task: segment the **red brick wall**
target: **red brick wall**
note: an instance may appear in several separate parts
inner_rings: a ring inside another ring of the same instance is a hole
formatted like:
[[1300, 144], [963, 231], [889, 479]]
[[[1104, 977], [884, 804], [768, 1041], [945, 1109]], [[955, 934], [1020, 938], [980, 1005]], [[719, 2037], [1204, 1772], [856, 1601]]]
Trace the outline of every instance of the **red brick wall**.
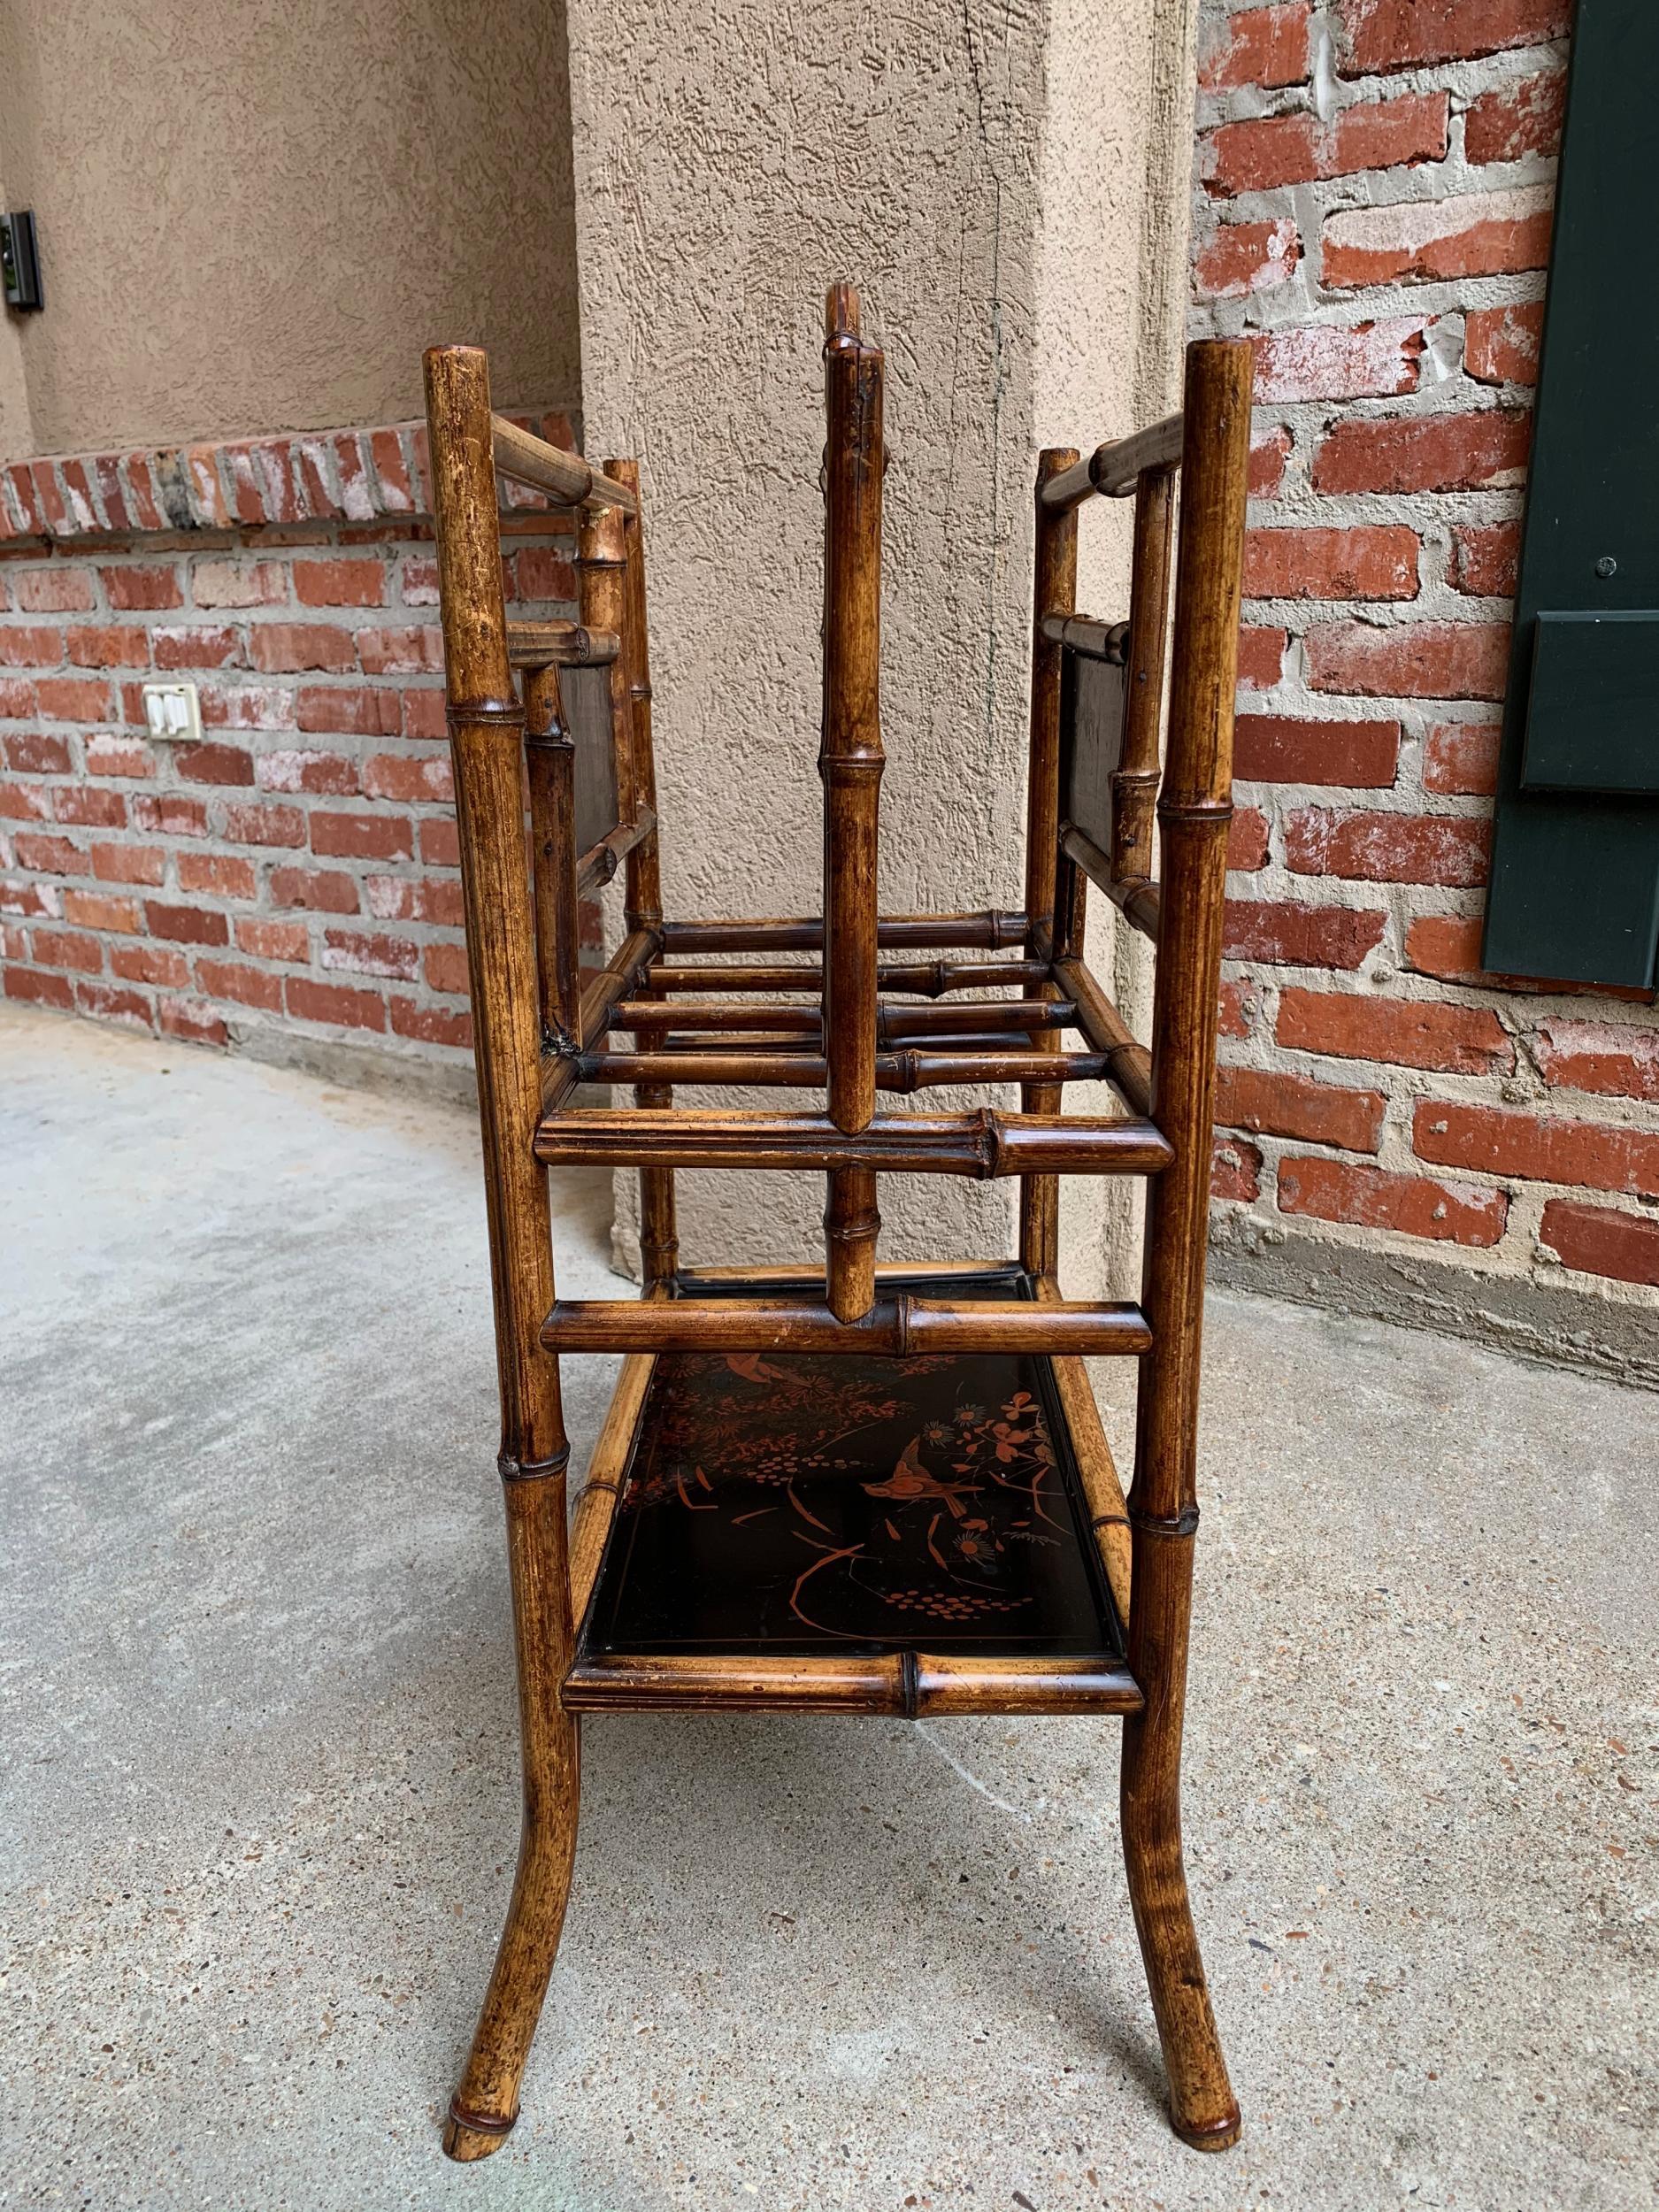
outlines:
[[[16, 465], [0, 475], [0, 946], [6, 996], [221, 1047], [273, 1024], [319, 1041], [350, 1041], [465, 1068], [470, 1037], [457, 856], [442, 695], [442, 658], [420, 426], [406, 425], [320, 437]], [[507, 528], [507, 588], [525, 612], [567, 613], [574, 588], [564, 518], [515, 488]], [[199, 746], [148, 739], [140, 687], [150, 674], [196, 681], [205, 730]]]
[[1571, 0], [1336, 0], [1240, 7], [1203, 0], [1194, 253], [1194, 329], [1252, 335], [1259, 353], [1256, 472], [1249, 544], [1217, 1176], [1217, 1240], [1240, 1253], [1290, 1244], [1311, 1273], [1310, 1243], [1547, 1286], [1571, 1279], [1649, 1304], [1659, 1279], [1659, 1035], [1651, 999], [1521, 984], [1478, 972], [1495, 753], [1547, 259]]

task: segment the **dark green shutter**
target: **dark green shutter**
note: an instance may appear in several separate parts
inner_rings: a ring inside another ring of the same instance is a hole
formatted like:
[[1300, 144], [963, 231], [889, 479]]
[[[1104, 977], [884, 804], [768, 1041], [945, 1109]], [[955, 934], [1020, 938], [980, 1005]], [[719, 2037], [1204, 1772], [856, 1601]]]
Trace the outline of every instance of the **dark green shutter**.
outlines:
[[1659, 73], [1659, 6], [1655, 0], [1578, 0], [1502, 747], [1483, 962], [1489, 971], [1539, 978], [1652, 987], [1659, 949], [1659, 234], [1652, 185]]

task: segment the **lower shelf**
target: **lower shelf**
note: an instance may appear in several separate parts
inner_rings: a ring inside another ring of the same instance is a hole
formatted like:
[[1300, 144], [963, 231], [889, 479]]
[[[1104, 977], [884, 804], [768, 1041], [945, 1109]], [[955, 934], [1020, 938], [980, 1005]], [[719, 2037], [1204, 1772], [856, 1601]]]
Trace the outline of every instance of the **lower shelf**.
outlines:
[[[1105, 1477], [1108, 1499], [1122, 1502], [1098, 1423], [1079, 1437], [1055, 1369], [1078, 1366], [1029, 1355], [878, 1356], [671, 1353], [651, 1361], [628, 1435], [613, 1440], [615, 1503], [564, 1696], [568, 1707], [776, 1707], [810, 1711], [1136, 1711], [1141, 1704], [1096, 1536]], [[1032, 1281], [1013, 1269], [948, 1277], [949, 1288], [977, 1298], [1033, 1298]], [[721, 1286], [722, 1295], [778, 1296], [803, 1287], [795, 1279], [748, 1278]], [[891, 1283], [923, 1295], [941, 1279], [918, 1274]]]

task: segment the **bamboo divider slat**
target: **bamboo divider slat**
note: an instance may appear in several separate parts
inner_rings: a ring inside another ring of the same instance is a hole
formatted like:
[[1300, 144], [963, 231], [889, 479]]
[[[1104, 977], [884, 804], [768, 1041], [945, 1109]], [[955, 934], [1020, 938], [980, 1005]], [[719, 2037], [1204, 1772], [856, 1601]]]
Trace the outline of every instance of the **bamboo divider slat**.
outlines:
[[[891, 1049], [876, 1054], [872, 1071], [872, 1093], [908, 1094], [925, 1089], [957, 1086], [1054, 1085], [1106, 1079], [1110, 1071], [1110, 1059], [1095, 1054], [1033, 1052], [1021, 1039], [1020, 1048], [1002, 1051]], [[583, 1079], [597, 1082], [786, 1087], [830, 1086], [833, 1064], [821, 1053], [771, 1053], [730, 1048], [715, 1052], [621, 1052], [606, 1050], [583, 1055]]]
[[[922, 1008], [875, 1007], [875, 1033], [878, 1043], [916, 1036], [987, 1031], [1063, 1029], [1074, 1025], [1076, 1008], [1068, 1002], [1024, 1002], [1012, 1000]], [[651, 1031], [694, 1023], [700, 1030], [743, 1031], [760, 1029], [818, 1037], [824, 1033], [820, 1010], [804, 1007], [754, 1006], [716, 1001], [689, 1006], [653, 1002], [621, 1002], [611, 1011], [610, 1026], [613, 1031]], [[653, 987], [661, 988], [658, 972], [652, 972]]]
[[[670, 955], [781, 950], [822, 951], [825, 928], [820, 918], [758, 918], [666, 920], [664, 926], [664, 950]], [[891, 949], [1002, 948], [1023, 944], [1029, 926], [1025, 914], [991, 910], [979, 912], [879, 917], [877, 945]]]
[[648, 928], [631, 931], [608, 964], [590, 982], [583, 993], [580, 1038], [585, 1047], [604, 1035], [611, 1007], [621, 998], [629, 995], [648, 970], [658, 945], [657, 933]]
[[[743, 1285], [778, 1290], [791, 1288], [796, 1278], [803, 1290], [815, 1283], [817, 1271], [813, 1263], [803, 1261], [795, 1266], [717, 1265], [698, 1264], [680, 1269], [676, 1281], [684, 1291], [693, 1294], [728, 1291]], [[922, 1270], [914, 1262], [877, 1262], [877, 1283], [911, 1280], [923, 1272], [930, 1281], [936, 1277], [1006, 1275], [1010, 1272], [1008, 1262], [982, 1259], [929, 1260]]]
[[604, 507], [626, 514], [634, 512], [635, 500], [629, 489], [595, 471], [579, 457], [550, 444], [497, 414], [492, 418], [494, 467], [505, 478], [548, 494], [562, 502], [586, 508]]
[[[901, 964], [877, 967], [877, 989], [883, 994], [940, 998], [954, 992], [1008, 987], [1046, 978], [1047, 960], [1018, 959], [1007, 962]], [[821, 974], [818, 965], [675, 966], [665, 962], [653, 970], [653, 987], [663, 992], [703, 992], [727, 994], [785, 992], [821, 993]]]
[[[931, 1062], [946, 1054], [1028, 1054], [1033, 1044], [1029, 1032], [1000, 1030], [927, 1036], [924, 1041]], [[741, 1051], [776, 1057], [784, 1055], [821, 1057], [818, 1040], [795, 1032], [747, 1032], [740, 1041]], [[650, 1049], [672, 1054], [729, 1053], [734, 1049], [733, 1039], [726, 1032], [702, 1033], [694, 1029], [666, 1033], [652, 1041]], [[897, 1041], [878, 1056], [878, 1088], [886, 1065], [888, 1088], [905, 1088], [907, 1081], [893, 1056], [911, 1048]], [[1010, 1072], [1008, 1079], [1023, 1079], [1031, 1064], [1023, 1057], [1018, 1072]], [[942, 1075], [941, 1079], [958, 1082], [968, 1079], [961, 1073]]]
[[653, 1035], [648, 1048], [670, 1054], [728, 1053], [733, 1050], [774, 1056], [784, 1054], [822, 1058], [819, 1037], [794, 1031], [763, 1030], [745, 1033], [736, 1042], [728, 1032], [703, 1032], [695, 1029]]
[[613, 1166], [646, 1164], [685, 1167], [814, 1170], [863, 1165], [881, 1172], [944, 1173], [984, 1180], [1030, 1172], [1156, 1174], [1169, 1164], [1172, 1149], [1149, 1120], [1024, 1116], [981, 1109], [958, 1114], [876, 1116], [864, 1132], [848, 1135], [822, 1114], [786, 1115], [750, 1110], [676, 1110], [660, 1114], [624, 1109], [580, 1108], [543, 1118], [535, 1137], [535, 1155], [547, 1164]]

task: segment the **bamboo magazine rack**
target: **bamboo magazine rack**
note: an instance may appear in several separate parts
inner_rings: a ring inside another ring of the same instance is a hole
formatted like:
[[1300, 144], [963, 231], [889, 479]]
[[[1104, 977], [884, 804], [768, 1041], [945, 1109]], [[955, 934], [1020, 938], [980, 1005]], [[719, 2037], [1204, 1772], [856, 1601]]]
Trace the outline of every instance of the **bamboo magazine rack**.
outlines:
[[[1027, 833], [1023, 910], [880, 916], [876, 895], [884, 363], [844, 285], [826, 302], [822, 917], [672, 920], [661, 910], [639, 470], [626, 460], [595, 470], [493, 414], [484, 354], [448, 347], [426, 357], [430, 442], [491, 1254], [522, 1738], [525, 1822], [509, 1917], [444, 2143], [457, 2159], [487, 2156], [511, 2128], [566, 1906], [578, 1822], [580, 1715], [617, 1708], [898, 1714], [1094, 1714], [1122, 1716], [1121, 1832], [1178, 2133], [1201, 2148], [1225, 2148], [1240, 2131], [1187, 1901], [1178, 1798], [1192, 1578], [1201, 1317], [1251, 379], [1248, 344], [1206, 341], [1187, 349], [1184, 413], [1090, 455], [1045, 451], [1037, 472]], [[823, 1264], [781, 1276], [679, 1264], [675, 1168], [811, 1170], [827, 1179]], [[878, 1177], [898, 1172], [1019, 1179], [1018, 1257], [919, 1267], [878, 1265]], [[567, 1164], [639, 1170], [644, 1287], [639, 1299], [570, 1302], [556, 1295], [546, 1168]], [[1147, 1178], [1144, 1284], [1140, 1303], [1067, 1300], [1057, 1283], [1059, 1187], [1072, 1174]], [[496, 472], [579, 511], [580, 622], [510, 623], [503, 608]], [[1157, 948], [1150, 1048], [1137, 1041], [1082, 959], [1090, 882]], [[1094, 495], [1134, 499], [1133, 585], [1127, 622], [1095, 621], [1074, 611], [1079, 510]], [[628, 1355], [569, 1525], [559, 1356]], [[1139, 1360], [1134, 1479], [1125, 1501], [1083, 1364], [1097, 1354]], [[585, 987], [578, 967], [576, 902], [623, 869], [626, 936]], [[943, 1086], [1018, 1086], [1018, 1111], [889, 1110], [883, 1097]], [[1064, 1085], [1107, 1083], [1121, 1110], [1103, 1116], [1063, 1113]], [[681, 1107], [678, 1092], [753, 1086], [757, 1108]], [[820, 1110], [769, 1110], [767, 1087], [823, 1092]], [[576, 1103], [579, 1085], [631, 1087], [631, 1107]]]

